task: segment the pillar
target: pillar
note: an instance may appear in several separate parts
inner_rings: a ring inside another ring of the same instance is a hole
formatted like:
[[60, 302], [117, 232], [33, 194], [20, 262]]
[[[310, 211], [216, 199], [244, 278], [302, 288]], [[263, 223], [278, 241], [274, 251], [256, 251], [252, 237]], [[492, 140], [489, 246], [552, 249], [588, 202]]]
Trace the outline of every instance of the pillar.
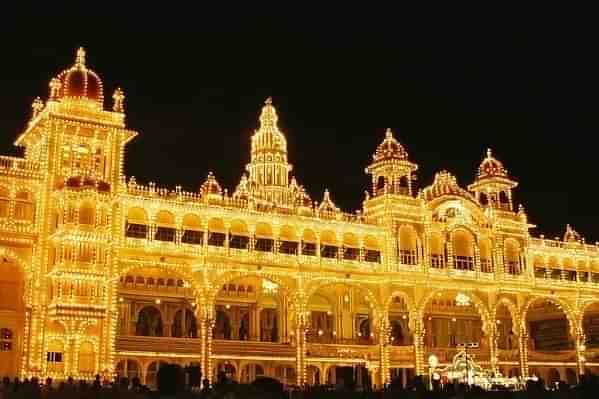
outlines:
[[415, 329], [414, 333], [414, 337], [415, 373], [417, 375], [424, 375], [425, 371], [425, 352], [424, 339], [425, 331], [423, 323], [423, 318], [420, 314], [414, 322]]
[[389, 369], [389, 323], [388, 314], [384, 314], [381, 319], [379, 333], [380, 366], [380, 381], [383, 386], [391, 382], [390, 374]]
[[200, 316], [199, 321], [201, 333], [200, 340], [201, 338], [201, 359], [200, 357], [201, 370], [203, 378], [207, 378], [211, 384], [213, 383], [212, 366], [212, 352], [213, 330], [215, 324], [215, 320], [212, 316], [214, 312], [210, 312], [205, 308]]
[[528, 371], [529, 373], [528, 366], [528, 333], [525, 329], [521, 333], [519, 337], [520, 369], [521, 377], [525, 378], [529, 376]]

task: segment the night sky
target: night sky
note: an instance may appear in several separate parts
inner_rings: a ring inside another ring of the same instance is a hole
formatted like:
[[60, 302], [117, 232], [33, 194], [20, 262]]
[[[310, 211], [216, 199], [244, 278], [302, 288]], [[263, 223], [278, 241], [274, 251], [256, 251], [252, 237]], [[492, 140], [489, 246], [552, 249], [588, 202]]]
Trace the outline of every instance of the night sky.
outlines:
[[532, 234], [561, 237], [569, 222], [591, 243], [599, 239], [596, 187], [596, 147], [599, 130], [599, 63], [597, 59], [597, 29], [588, 12], [522, 13], [518, 10], [480, 11], [476, 19], [454, 9], [414, 14], [382, 10], [370, 13], [363, 9], [283, 13], [239, 9], [231, 2], [228, 10], [180, 8], [176, 10], [125, 10], [92, 2], [88, 9], [46, 9], [5, 11], [0, 30], [3, 40], [0, 68], [0, 153], [18, 156], [20, 150], [11, 145], [29, 119], [31, 102], [37, 95], [47, 99], [49, 79], [73, 63], [77, 46], [87, 49], [87, 64], [103, 78], [107, 100], [117, 85], [125, 90], [128, 127], [141, 133], [127, 148], [126, 173], [141, 182], [154, 181], [171, 189], [178, 184], [195, 192], [211, 170], [223, 186], [233, 191], [249, 158], [250, 139], [265, 97], [272, 96], [289, 143], [289, 158], [296, 176], [317, 202], [328, 187], [336, 204], [346, 211], [359, 209], [369, 182], [364, 170], [389, 126], [420, 168], [417, 174], [417, 188], [431, 185], [434, 173], [445, 168], [456, 175], [462, 188], [471, 183], [487, 146], [520, 184], [515, 193], [515, 203], [525, 205], [530, 222], [539, 226]]

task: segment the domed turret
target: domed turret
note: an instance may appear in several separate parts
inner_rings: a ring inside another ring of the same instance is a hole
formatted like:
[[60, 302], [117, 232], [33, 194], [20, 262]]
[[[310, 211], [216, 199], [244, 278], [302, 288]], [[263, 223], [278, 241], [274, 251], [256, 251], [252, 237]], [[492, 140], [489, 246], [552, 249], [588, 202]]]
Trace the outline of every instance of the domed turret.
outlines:
[[512, 189], [516, 187], [517, 183], [510, 178], [506, 169], [501, 162], [492, 155], [491, 149], [487, 149], [486, 156], [480, 164], [475, 182], [468, 187], [469, 190], [474, 192], [477, 199], [482, 206], [489, 206], [493, 208], [508, 210], [513, 210], [512, 205]]
[[200, 193], [202, 197], [222, 197], [222, 189], [212, 172], [209, 172], [206, 181], [201, 185], [200, 189]]
[[66, 100], [87, 102], [98, 108], [102, 108], [103, 104], [103, 87], [102, 82], [97, 74], [86, 66], [85, 51], [83, 48], [78, 48], [75, 64], [62, 72], [50, 82], [50, 100], [59, 101]]
[[372, 193], [374, 197], [385, 194], [395, 194], [412, 195], [412, 173], [417, 170], [417, 165], [408, 160], [408, 153], [400, 143], [395, 138], [391, 129], [387, 129], [384, 140], [379, 145], [373, 155], [373, 161], [366, 169], [366, 173], [372, 174]]

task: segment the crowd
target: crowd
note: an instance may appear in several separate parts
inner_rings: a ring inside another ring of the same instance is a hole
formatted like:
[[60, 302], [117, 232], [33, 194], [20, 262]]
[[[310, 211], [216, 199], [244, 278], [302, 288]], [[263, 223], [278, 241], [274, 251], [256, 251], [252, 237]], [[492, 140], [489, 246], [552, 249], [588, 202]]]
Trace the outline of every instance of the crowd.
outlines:
[[348, 387], [314, 386], [301, 388], [297, 387], [285, 390], [282, 385], [275, 380], [265, 379], [252, 385], [238, 384], [222, 375], [212, 388], [205, 379], [200, 387], [186, 387], [180, 368], [167, 366], [159, 370], [158, 377], [158, 390], [152, 391], [141, 384], [137, 378], [132, 379], [122, 378], [116, 383], [103, 382], [98, 375], [92, 383], [84, 381], [75, 382], [72, 378], [56, 384], [49, 378], [42, 382], [36, 378], [21, 380], [4, 378], [0, 386], [0, 399], [173, 399], [344, 399], [462, 399], [495, 398], [520, 399], [577, 399], [596, 398], [599, 394], [599, 379], [595, 376], [582, 376], [578, 385], [570, 386], [560, 382], [553, 390], [547, 390], [543, 381], [529, 381], [524, 391], [509, 391], [498, 388], [492, 391], [486, 391], [461, 385], [434, 386], [432, 392], [421, 379], [417, 378], [407, 387], [393, 383], [381, 390], [359, 390]]

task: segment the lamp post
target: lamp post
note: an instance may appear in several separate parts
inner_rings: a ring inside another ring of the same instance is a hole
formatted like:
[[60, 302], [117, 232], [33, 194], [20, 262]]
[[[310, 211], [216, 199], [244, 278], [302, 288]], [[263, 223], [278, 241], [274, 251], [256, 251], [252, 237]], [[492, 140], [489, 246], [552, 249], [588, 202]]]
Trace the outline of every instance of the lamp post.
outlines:
[[428, 357], [429, 373], [429, 388], [432, 392], [433, 386], [432, 382], [434, 369], [438, 366], [438, 359], [436, 355], [432, 354]]

